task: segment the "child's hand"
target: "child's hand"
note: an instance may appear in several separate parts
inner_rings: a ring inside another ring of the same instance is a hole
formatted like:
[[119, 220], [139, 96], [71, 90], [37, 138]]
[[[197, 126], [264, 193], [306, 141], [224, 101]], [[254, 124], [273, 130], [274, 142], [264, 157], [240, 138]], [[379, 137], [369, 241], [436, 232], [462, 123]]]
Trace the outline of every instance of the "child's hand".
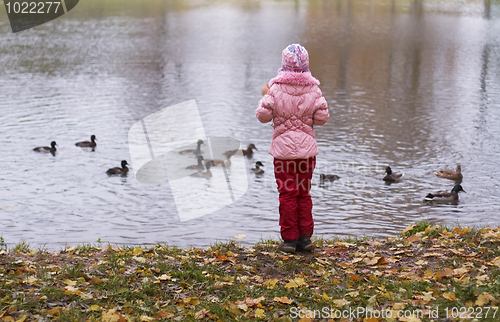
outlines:
[[266, 95], [270, 87], [269, 87], [268, 83], [266, 83], [262, 86], [261, 93], [262, 91], [262, 96]]

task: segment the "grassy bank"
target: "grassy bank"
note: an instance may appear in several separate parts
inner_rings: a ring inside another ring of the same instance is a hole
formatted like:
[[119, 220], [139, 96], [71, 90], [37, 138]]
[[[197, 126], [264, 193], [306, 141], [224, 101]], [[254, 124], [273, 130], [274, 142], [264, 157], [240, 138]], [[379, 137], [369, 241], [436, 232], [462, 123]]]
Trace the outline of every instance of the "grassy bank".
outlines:
[[24, 242], [9, 250], [0, 249], [0, 321], [213, 321], [299, 321], [468, 321], [500, 321], [500, 228], [471, 229], [467, 228], [435, 226], [423, 222], [408, 227], [397, 237], [384, 240], [316, 240], [315, 254], [301, 253], [291, 255], [277, 251], [277, 241], [266, 241], [249, 248], [243, 248], [234, 241], [214, 245], [207, 249], [181, 249], [158, 245], [152, 248], [81, 245], [56, 253], [30, 249]]

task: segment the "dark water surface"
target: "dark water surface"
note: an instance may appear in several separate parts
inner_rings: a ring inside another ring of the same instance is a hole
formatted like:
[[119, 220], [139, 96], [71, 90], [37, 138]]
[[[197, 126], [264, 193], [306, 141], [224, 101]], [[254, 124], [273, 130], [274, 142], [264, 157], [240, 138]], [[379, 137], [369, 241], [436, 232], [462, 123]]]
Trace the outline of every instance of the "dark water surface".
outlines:
[[[179, 246], [203, 246], [241, 234], [249, 235], [242, 243], [254, 243], [263, 238], [279, 238], [278, 201], [269, 148], [272, 128], [255, 120], [261, 85], [276, 75], [281, 61], [281, 50], [290, 43], [299, 42], [309, 50], [312, 74], [319, 79], [330, 109], [331, 119], [325, 126], [316, 128], [320, 152], [312, 190], [316, 234], [389, 237], [417, 220], [467, 225], [499, 225], [500, 198], [497, 175], [500, 163], [500, 1], [213, 1], [208, 4], [196, 1], [108, 1], [86, 0], [63, 17], [33, 29], [12, 34], [4, 9], [0, 10], [0, 234], [10, 245], [24, 240], [34, 246], [58, 249], [67, 245], [100, 241], [115, 243], [166, 243]], [[131, 126], [155, 111], [195, 98], [207, 136], [236, 138], [246, 145], [253, 142], [259, 150], [246, 163], [248, 170], [258, 159], [265, 164], [265, 175], [258, 177], [248, 171], [248, 191], [234, 204], [197, 219], [181, 222], [169, 186], [141, 184], [131, 172], [127, 177], [107, 177], [105, 170], [130, 159], [127, 133]], [[454, 182], [435, 177], [433, 171], [443, 168], [454, 168], [458, 162], [462, 165], [464, 190], [457, 205], [428, 205], [421, 201], [429, 191], [452, 189]], [[381, 180], [385, 166], [407, 173], [403, 183], [387, 185]], [[58, 144], [57, 156], [36, 154], [32, 148], [54, 141]], [[98, 145], [94, 152], [75, 147], [75, 142], [89, 139], [95, 133]], [[338, 174], [341, 180], [322, 187], [318, 184], [320, 172]]]

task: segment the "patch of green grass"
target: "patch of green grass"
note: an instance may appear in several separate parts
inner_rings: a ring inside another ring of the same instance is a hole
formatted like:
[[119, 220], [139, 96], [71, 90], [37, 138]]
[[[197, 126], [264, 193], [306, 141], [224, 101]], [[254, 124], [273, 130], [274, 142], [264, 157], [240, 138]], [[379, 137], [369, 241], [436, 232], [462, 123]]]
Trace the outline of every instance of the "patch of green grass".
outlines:
[[14, 252], [19, 252], [26, 253], [30, 252], [30, 244], [25, 242], [24, 240], [14, 246], [11, 251]]
[[83, 277], [85, 276], [85, 272], [84, 268], [85, 268], [84, 264], [80, 263], [79, 263], [75, 265], [67, 265], [62, 268], [61, 273], [67, 277], [73, 279], [75, 279], [79, 277]]
[[419, 232], [424, 232], [427, 228], [431, 226], [431, 225], [429, 222], [425, 221], [416, 222], [414, 228], [404, 233], [403, 236], [406, 237], [414, 235]]
[[4, 238], [1, 235], [0, 238], [0, 249], [4, 249], [6, 250], [8, 249], [8, 245], [5, 242]]

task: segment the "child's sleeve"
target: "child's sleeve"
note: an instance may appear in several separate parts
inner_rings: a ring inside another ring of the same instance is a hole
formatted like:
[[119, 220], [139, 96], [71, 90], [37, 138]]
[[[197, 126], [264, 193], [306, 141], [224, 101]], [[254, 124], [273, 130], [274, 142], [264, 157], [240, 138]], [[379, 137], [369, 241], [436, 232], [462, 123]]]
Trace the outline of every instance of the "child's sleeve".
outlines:
[[266, 123], [272, 121], [273, 117], [274, 97], [268, 94], [267, 94], [259, 101], [259, 105], [256, 111], [256, 116], [258, 120], [262, 123]]
[[329, 118], [329, 114], [328, 105], [326, 99], [322, 96], [320, 96], [317, 100], [316, 98], [315, 107], [315, 111], [313, 115], [313, 124], [318, 125], [323, 125], [327, 122]]

